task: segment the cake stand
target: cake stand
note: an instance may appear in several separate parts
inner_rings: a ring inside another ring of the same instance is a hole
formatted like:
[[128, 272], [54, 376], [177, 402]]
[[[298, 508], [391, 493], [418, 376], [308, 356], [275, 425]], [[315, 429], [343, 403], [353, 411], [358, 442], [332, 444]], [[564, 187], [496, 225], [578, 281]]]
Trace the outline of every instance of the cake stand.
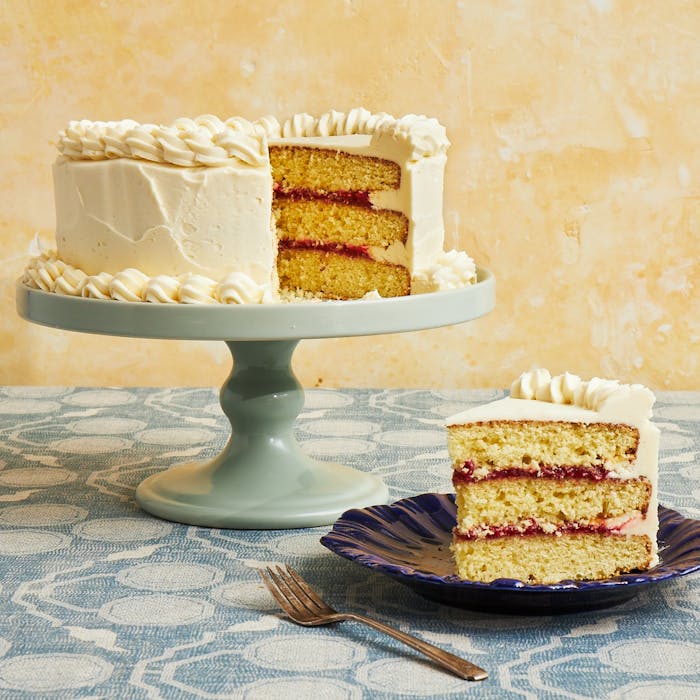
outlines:
[[67, 330], [117, 336], [187, 340], [224, 340], [233, 355], [233, 369], [220, 391], [220, 404], [233, 429], [225, 449], [211, 462], [181, 464], [146, 478], [136, 489], [136, 500], [145, 511], [167, 520], [201, 526], [246, 529], [297, 528], [332, 524], [345, 510], [386, 502], [389, 490], [379, 478], [341, 464], [314, 461], [303, 452], [294, 435], [294, 423], [304, 404], [304, 392], [290, 365], [298, 340], [406, 332], [461, 323], [488, 313], [495, 305], [495, 281], [489, 270], [478, 269], [477, 284], [457, 290], [387, 299], [259, 305], [168, 305], [88, 299], [38, 291], [18, 282], [16, 300], [18, 314], [31, 322]]

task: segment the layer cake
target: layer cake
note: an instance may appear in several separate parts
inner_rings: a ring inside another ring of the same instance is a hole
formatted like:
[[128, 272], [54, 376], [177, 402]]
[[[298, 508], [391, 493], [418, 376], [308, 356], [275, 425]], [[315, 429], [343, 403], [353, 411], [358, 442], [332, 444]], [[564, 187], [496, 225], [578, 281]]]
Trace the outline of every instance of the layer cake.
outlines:
[[56, 250], [41, 251], [25, 270], [25, 283], [46, 291], [97, 298], [166, 303], [254, 303], [278, 301], [281, 295], [327, 299], [357, 299], [369, 294], [388, 297], [460, 287], [475, 282], [475, 265], [464, 251], [443, 251], [444, 233], [442, 214], [443, 178], [448, 142], [444, 127], [433, 118], [411, 115], [398, 118], [357, 108], [346, 113], [332, 111], [318, 117], [300, 113], [281, 123], [273, 116], [251, 122], [236, 116], [225, 120], [209, 115], [161, 126], [126, 120], [115, 122], [72, 121], [58, 139], [59, 156], [53, 168], [56, 206]]

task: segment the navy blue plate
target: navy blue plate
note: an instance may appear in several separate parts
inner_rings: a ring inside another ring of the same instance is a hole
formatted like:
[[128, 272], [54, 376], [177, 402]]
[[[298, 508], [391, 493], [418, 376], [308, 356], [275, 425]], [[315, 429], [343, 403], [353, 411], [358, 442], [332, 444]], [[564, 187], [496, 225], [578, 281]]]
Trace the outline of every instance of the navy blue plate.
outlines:
[[335, 523], [331, 531], [321, 538], [321, 543], [336, 554], [391, 577], [415, 590], [421, 596], [440, 603], [468, 609], [502, 613], [547, 615], [605, 608], [631, 599], [646, 587], [700, 570], [700, 521], [686, 518], [674, 511], [659, 505], [659, 565], [647, 571], [621, 575], [610, 579], [590, 581], [563, 581], [550, 585], [534, 585], [511, 579], [501, 579], [488, 583], [465, 581], [454, 575], [450, 544], [457, 513], [453, 494], [425, 494], [388, 504], [346, 511]]

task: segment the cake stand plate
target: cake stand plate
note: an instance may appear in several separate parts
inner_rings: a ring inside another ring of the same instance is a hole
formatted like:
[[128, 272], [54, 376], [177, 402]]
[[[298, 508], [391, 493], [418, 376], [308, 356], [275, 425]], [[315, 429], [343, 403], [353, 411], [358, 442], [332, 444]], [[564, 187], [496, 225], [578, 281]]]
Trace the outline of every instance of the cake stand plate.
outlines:
[[167, 520], [201, 526], [246, 529], [298, 528], [332, 524], [344, 511], [388, 501], [388, 488], [378, 477], [343, 465], [313, 460], [303, 452], [294, 435], [294, 423], [304, 404], [304, 392], [291, 367], [293, 352], [300, 339], [369, 335], [422, 330], [465, 322], [488, 313], [495, 305], [495, 280], [489, 270], [479, 269], [476, 284], [457, 290], [388, 299], [289, 303], [264, 305], [168, 305], [87, 299], [39, 291], [18, 282], [15, 301], [20, 316], [34, 323], [67, 330], [116, 336], [188, 340], [224, 340], [232, 353], [234, 368], [220, 390], [220, 403], [233, 428], [225, 449], [211, 462], [178, 465], [146, 478], [136, 489], [136, 500], [145, 511]]

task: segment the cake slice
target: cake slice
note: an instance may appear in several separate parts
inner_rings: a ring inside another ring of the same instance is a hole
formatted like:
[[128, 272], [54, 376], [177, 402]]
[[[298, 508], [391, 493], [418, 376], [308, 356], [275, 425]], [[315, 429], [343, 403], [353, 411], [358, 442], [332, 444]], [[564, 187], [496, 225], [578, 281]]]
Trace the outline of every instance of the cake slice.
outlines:
[[509, 397], [456, 414], [447, 420], [448, 448], [452, 463], [458, 517], [451, 545], [459, 577], [485, 583], [501, 578], [519, 579], [529, 583], [552, 583], [562, 580], [601, 579], [636, 570], [646, 570], [658, 562], [656, 535], [658, 527], [657, 504], [658, 430], [650, 421], [655, 395], [646, 387], [595, 378], [586, 382], [569, 373], [552, 378], [546, 369], [524, 374], [513, 383]]

